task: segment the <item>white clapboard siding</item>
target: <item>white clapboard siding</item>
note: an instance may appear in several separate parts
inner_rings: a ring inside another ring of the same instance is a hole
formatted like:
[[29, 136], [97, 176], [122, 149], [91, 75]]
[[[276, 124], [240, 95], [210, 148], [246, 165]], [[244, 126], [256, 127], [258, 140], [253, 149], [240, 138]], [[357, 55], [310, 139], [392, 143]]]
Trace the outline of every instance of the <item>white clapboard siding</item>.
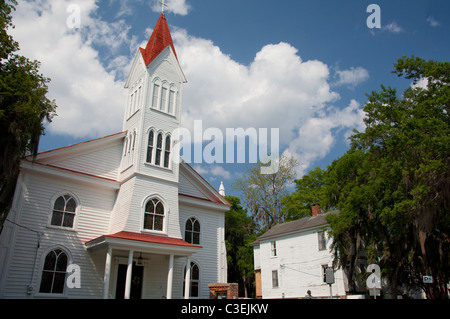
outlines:
[[[318, 233], [319, 229], [282, 236], [261, 242], [255, 258], [259, 255], [259, 261], [255, 261], [255, 266], [259, 265], [261, 272], [261, 281], [263, 298], [296, 298], [305, 296], [309, 289], [314, 297], [328, 297], [330, 293], [329, 285], [324, 282], [323, 275], [322, 265], [327, 265], [332, 266], [333, 257], [329, 250], [331, 241], [328, 237], [327, 243], [328, 248], [324, 250], [319, 250], [318, 243]], [[339, 270], [334, 273], [336, 282], [332, 287], [332, 291], [333, 295], [345, 295], [345, 290], [342, 271]], [[272, 271], [278, 271], [278, 287], [272, 287]], [[276, 241], [276, 256], [272, 256], [271, 249], [271, 242]]]

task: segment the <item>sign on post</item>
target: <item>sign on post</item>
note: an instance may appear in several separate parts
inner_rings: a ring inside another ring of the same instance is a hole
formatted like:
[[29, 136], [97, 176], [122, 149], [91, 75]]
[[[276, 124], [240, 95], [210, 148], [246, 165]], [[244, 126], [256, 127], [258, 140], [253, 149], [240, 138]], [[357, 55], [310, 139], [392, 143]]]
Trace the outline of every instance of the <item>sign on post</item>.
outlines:
[[423, 276], [423, 283], [425, 283], [429, 284], [433, 283], [433, 277], [431, 276]]

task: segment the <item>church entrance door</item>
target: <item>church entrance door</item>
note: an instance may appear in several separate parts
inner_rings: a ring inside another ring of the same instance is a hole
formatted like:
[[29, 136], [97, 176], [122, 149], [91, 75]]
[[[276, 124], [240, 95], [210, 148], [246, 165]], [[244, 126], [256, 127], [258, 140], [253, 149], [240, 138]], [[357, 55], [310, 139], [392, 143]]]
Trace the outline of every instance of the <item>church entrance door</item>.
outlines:
[[[133, 263], [132, 270], [132, 277], [131, 284], [130, 299], [141, 299], [142, 290], [143, 274], [143, 266], [138, 266]], [[117, 280], [116, 291], [116, 299], [124, 299], [127, 268], [127, 265], [123, 264], [119, 264]]]

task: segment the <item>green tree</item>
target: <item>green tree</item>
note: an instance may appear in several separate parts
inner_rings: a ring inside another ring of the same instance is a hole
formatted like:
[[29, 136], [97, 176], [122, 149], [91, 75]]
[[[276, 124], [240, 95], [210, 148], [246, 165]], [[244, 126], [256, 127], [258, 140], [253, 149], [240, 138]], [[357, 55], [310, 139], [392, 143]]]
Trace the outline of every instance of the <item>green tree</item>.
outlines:
[[[342, 258], [346, 257], [345, 248], [350, 242], [362, 241], [372, 260], [379, 263], [385, 276], [389, 279], [394, 296], [400, 283], [423, 288], [428, 298], [448, 298], [447, 284], [450, 278], [449, 206], [450, 184], [449, 168], [450, 154], [449, 108], [450, 102], [450, 63], [403, 57], [397, 61], [393, 72], [414, 82], [399, 96], [394, 88], [382, 86], [380, 92], [373, 91], [368, 97], [364, 110], [366, 128], [364, 132], [357, 132], [351, 137], [352, 149], [329, 167], [328, 195], [342, 212], [339, 216], [330, 220], [335, 243], [335, 252]], [[423, 275], [433, 275], [434, 284], [424, 284], [420, 281]], [[425, 87], [416, 84], [425, 83]]]
[[48, 89], [47, 84], [50, 80], [39, 73], [39, 62], [30, 60], [15, 53], [19, 49], [19, 45], [7, 32], [9, 28], [13, 27], [11, 13], [15, 9], [16, 1], [0, 1], [0, 128], [0, 230], [10, 207], [19, 170], [20, 160], [28, 153], [36, 154], [40, 136], [44, 131], [43, 122], [46, 118], [50, 122], [56, 107], [54, 101], [50, 101], [46, 96]]
[[296, 176], [295, 168], [299, 164], [291, 155], [282, 155], [279, 160], [279, 167], [278, 171], [272, 174], [261, 174], [262, 163], [249, 167], [242, 177], [236, 181], [236, 186], [243, 194], [243, 203], [248, 210], [255, 223], [262, 229], [269, 229], [273, 226], [286, 220], [286, 213], [282, 207], [281, 199], [289, 194], [288, 187], [294, 180]]
[[239, 293], [241, 296], [250, 297], [251, 294], [254, 294], [254, 277], [253, 254], [253, 248], [249, 245], [256, 239], [255, 226], [251, 218], [247, 215], [247, 211], [241, 206], [240, 199], [234, 196], [226, 196], [227, 201], [231, 204], [230, 210], [225, 213], [225, 237], [227, 253], [228, 277], [228, 282], [235, 282], [239, 284]]
[[285, 221], [290, 221], [311, 215], [311, 208], [314, 204], [318, 204], [322, 209], [327, 210], [329, 207], [324, 193], [326, 184], [325, 183], [325, 179], [327, 171], [317, 167], [315, 169], [310, 171], [301, 178], [294, 181], [296, 185], [295, 191], [281, 199], [282, 209], [285, 215]]

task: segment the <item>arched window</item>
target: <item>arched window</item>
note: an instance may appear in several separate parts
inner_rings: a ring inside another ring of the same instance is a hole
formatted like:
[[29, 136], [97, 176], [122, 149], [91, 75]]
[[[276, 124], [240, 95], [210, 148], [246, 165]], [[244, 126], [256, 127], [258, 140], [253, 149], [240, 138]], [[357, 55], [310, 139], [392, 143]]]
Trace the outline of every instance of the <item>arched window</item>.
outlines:
[[156, 198], [152, 198], [146, 203], [144, 217], [144, 229], [149, 230], [163, 231], [165, 212], [164, 205], [160, 200]]
[[[197, 264], [193, 262], [191, 262], [190, 268], [190, 297], [199, 297], [199, 291], [200, 273], [199, 268]], [[183, 288], [183, 294], [184, 296], [185, 290], [186, 266], [184, 269], [184, 274], [183, 279], [184, 277]]]
[[157, 139], [156, 152], [155, 161], [155, 165], [161, 166], [161, 158], [162, 148], [163, 138], [162, 133], [159, 133]]
[[167, 168], [169, 167], [170, 154], [171, 140], [170, 136], [167, 136], [165, 142], [164, 160], [164, 167]]
[[76, 212], [77, 204], [75, 200], [72, 196], [68, 195], [62, 195], [56, 199], [55, 203], [54, 203], [51, 221], [51, 225], [54, 226], [69, 228], [73, 228], [74, 224], [75, 216]]
[[189, 243], [199, 245], [200, 243], [200, 224], [198, 220], [196, 218], [192, 217], [186, 221], [185, 230], [185, 241]]
[[41, 293], [60, 294], [64, 293], [64, 289], [66, 277], [66, 273], [68, 262], [68, 257], [66, 253], [60, 249], [56, 249], [49, 252], [46, 257], [44, 263], [41, 279], [40, 287], [39, 292]]
[[152, 129], [149, 133], [148, 143], [147, 152], [147, 156], [146, 161], [149, 163], [153, 162], [152, 161], [153, 150], [154, 144], [154, 132]]

